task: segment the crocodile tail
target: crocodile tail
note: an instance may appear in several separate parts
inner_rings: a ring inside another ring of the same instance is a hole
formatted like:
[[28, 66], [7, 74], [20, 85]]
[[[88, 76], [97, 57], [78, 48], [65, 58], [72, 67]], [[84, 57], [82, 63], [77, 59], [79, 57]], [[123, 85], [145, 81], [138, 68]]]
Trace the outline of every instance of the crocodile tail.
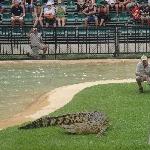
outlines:
[[43, 117], [36, 120], [27, 124], [20, 127], [18, 128], [21, 129], [30, 129], [37, 128], [46, 127], [50, 126], [57, 125], [57, 121], [56, 117], [45, 116], [47, 117]]

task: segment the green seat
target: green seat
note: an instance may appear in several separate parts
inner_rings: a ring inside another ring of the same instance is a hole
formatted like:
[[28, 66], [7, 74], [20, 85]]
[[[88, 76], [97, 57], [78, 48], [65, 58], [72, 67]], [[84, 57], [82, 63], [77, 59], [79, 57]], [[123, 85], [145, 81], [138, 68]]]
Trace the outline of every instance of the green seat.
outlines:
[[130, 21], [130, 18], [126, 12], [123, 12], [119, 14], [119, 21], [127, 22]]
[[110, 20], [114, 22], [118, 21], [119, 20], [119, 16], [116, 15], [116, 13], [110, 13], [109, 16]]
[[32, 22], [33, 20], [33, 15], [32, 17], [31, 13], [26, 13], [24, 17], [24, 21], [27, 22]]
[[75, 14], [73, 13], [69, 13], [67, 16], [67, 22], [75, 22], [76, 20]]
[[9, 0], [5, 0], [4, 3], [4, 5], [11, 6], [11, 1]]
[[11, 14], [9, 13], [3, 13], [3, 20], [4, 22], [7, 21], [5, 22], [11, 21]]
[[76, 9], [76, 6], [74, 1], [72, 0], [68, 0], [67, 3], [67, 9]]
[[43, 30], [43, 34], [46, 35], [54, 36], [55, 34], [55, 32], [53, 28], [44, 28]]
[[100, 5], [105, 4], [105, 0], [96, 0], [96, 5]]
[[79, 22], [83, 22], [84, 21], [86, 16], [84, 14], [80, 13], [78, 13], [77, 20]]

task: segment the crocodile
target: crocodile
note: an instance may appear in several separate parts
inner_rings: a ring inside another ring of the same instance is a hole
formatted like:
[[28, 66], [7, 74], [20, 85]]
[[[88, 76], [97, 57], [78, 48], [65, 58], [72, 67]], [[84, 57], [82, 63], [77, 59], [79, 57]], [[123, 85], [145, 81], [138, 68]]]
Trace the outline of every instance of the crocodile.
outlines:
[[96, 133], [101, 135], [101, 134], [105, 132], [105, 131], [109, 126], [109, 122], [108, 118], [104, 113], [95, 111], [93, 112], [76, 112], [78, 113], [67, 114], [55, 117], [48, 116], [44, 116], [32, 122], [30, 122], [27, 124], [20, 126], [19, 129], [29, 129], [45, 127], [52, 126], [59, 126], [65, 129], [67, 132], [77, 134], [89, 134]]

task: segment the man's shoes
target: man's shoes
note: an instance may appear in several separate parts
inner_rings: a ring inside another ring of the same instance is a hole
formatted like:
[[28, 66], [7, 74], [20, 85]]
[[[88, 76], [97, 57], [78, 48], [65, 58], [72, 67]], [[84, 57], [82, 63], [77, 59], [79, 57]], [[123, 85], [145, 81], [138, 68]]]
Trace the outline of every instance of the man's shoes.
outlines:
[[139, 90], [140, 94], [141, 93], [145, 92], [143, 91], [143, 87], [140, 87]]

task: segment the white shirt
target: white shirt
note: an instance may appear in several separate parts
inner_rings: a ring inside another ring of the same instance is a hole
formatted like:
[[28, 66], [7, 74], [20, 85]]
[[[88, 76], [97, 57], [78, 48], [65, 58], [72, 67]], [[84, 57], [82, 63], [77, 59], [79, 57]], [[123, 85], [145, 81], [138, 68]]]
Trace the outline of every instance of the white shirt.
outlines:
[[144, 68], [142, 61], [140, 61], [137, 65], [136, 70], [136, 74], [141, 75], [149, 75], [150, 77], [150, 64], [148, 62], [148, 66]]
[[33, 46], [37, 46], [41, 43], [42, 37], [41, 38], [41, 33], [35, 33], [37, 34], [33, 33], [30, 33], [30, 37], [31, 45]]
[[50, 2], [54, 4], [54, 0], [49, 0], [46, 2]]
[[116, 2], [116, 0], [104, 0], [109, 4], [115, 4]]
[[55, 7], [53, 5], [51, 8], [45, 7], [44, 10], [44, 16], [46, 14], [50, 14], [55, 15]]

